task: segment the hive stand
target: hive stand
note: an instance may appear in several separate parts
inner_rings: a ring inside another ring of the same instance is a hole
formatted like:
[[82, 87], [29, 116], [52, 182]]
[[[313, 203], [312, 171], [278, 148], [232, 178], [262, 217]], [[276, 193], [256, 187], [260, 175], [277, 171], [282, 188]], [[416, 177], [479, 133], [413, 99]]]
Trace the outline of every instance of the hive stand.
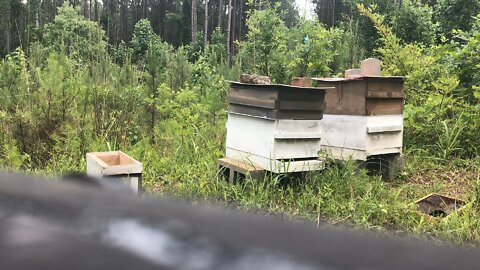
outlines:
[[365, 162], [365, 166], [368, 171], [377, 174], [382, 175], [386, 179], [393, 179], [397, 174], [403, 170], [404, 166], [404, 155], [397, 153], [387, 154], [381, 155], [369, 156]]
[[242, 161], [230, 158], [224, 158], [217, 160], [217, 166], [219, 170], [223, 175], [224, 177], [229, 183], [234, 184], [238, 182], [247, 178], [248, 176], [255, 179], [263, 179], [266, 174], [266, 171], [258, 167], [251, 163], [243, 162]]

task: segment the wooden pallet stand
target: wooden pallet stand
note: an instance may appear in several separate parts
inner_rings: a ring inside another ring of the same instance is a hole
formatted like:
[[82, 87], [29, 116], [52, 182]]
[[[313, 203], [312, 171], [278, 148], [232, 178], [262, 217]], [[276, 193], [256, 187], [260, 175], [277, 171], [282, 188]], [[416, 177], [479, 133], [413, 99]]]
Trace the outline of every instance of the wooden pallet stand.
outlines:
[[219, 170], [223, 175], [226, 180], [230, 183], [234, 184], [243, 179], [250, 177], [256, 179], [263, 179], [266, 174], [266, 171], [255, 165], [251, 163], [244, 162], [231, 158], [223, 158], [217, 160], [217, 166]]

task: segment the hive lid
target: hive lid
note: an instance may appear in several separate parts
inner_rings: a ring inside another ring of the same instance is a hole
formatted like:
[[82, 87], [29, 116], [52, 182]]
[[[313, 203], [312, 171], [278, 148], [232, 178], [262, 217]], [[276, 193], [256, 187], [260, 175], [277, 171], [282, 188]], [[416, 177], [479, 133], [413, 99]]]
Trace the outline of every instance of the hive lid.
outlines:
[[266, 84], [268, 85], [256, 84], [244, 83], [233, 81], [229, 81], [230, 84], [232, 88], [254, 88], [257, 90], [281, 90], [286, 91], [307, 90], [316, 91], [316, 92], [332, 88], [333, 87], [313, 87], [295, 86], [283, 84]]
[[233, 113], [274, 120], [281, 119], [312, 120], [319, 120], [323, 118], [323, 111], [325, 108], [325, 90], [333, 87], [303, 87], [278, 84], [263, 85], [231, 82], [231, 89], [228, 97], [229, 107], [229, 113]]
[[360, 77], [344, 78], [336, 78], [326, 77], [316, 78], [312, 78], [310, 79], [314, 81], [327, 82], [338, 82], [351, 81], [366, 80], [370, 79], [383, 80], [398, 80], [405, 81], [406, 77], [400, 76], [358, 76]]

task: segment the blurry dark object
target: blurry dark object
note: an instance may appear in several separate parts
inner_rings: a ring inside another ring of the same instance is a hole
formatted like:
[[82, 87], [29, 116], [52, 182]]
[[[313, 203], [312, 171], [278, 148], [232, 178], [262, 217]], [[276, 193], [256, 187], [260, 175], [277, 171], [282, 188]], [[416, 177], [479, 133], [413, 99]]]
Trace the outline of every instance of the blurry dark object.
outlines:
[[398, 240], [367, 234], [330, 229], [317, 229], [311, 224], [303, 224], [215, 208], [193, 206], [188, 203], [164, 199], [148, 199], [90, 185], [79, 185], [62, 181], [56, 182], [39, 180], [29, 176], [0, 174], [0, 255], [1, 269], [116, 269], [328, 269], [477, 269], [480, 264], [480, 255], [477, 251], [454, 247], [440, 247], [432, 244], [416, 241]]
[[120, 181], [116, 178], [107, 176], [101, 177], [90, 176], [83, 173], [75, 172], [71, 172], [62, 176], [60, 180], [78, 185], [89, 186], [108, 190], [124, 192], [130, 194], [134, 194], [134, 190], [132, 190], [129, 184], [125, 183], [125, 181]]

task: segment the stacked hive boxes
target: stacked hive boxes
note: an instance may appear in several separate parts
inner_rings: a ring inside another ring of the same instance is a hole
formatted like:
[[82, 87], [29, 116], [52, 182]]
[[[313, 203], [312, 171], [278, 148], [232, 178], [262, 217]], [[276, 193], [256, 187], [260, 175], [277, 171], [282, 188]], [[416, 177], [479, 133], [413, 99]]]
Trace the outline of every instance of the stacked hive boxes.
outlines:
[[321, 86], [335, 86], [335, 88], [327, 90], [326, 99], [327, 105], [322, 123], [324, 130], [322, 144], [324, 149], [330, 151], [336, 159], [345, 159], [351, 157], [360, 160], [365, 160], [367, 156], [392, 153], [401, 153], [402, 145], [403, 120], [402, 116], [403, 98], [402, 87], [404, 79], [393, 77], [363, 77], [355, 79], [316, 79]]
[[318, 157], [321, 145], [321, 121], [325, 105], [325, 89], [301, 87], [295, 87], [283, 85], [257, 85], [231, 82], [231, 91], [228, 98], [229, 106], [227, 128], [226, 157], [252, 164], [265, 170], [277, 173], [307, 171], [321, 169], [324, 162]]
[[328, 87], [325, 98], [326, 106], [322, 123], [322, 150], [334, 158], [340, 160], [352, 159], [357, 160], [365, 160], [372, 157], [377, 157], [387, 165], [387, 176], [391, 177], [402, 163], [401, 158], [403, 138], [403, 89], [404, 77], [380, 77], [380, 65], [378, 60], [369, 59], [363, 62], [361, 70], [346, 70], [346, 78], [316, 78], [317, 86], [323, 88]]

